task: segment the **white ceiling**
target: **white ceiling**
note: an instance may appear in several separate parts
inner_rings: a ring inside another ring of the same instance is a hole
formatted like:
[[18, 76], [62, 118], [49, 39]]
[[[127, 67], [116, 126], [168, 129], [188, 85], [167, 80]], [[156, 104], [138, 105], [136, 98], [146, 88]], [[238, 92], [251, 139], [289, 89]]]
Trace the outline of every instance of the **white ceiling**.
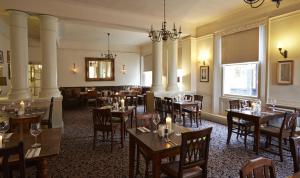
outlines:
[[[50, 0], [0, 0], [0, 10], [9, 9], [16, 9], [39, 14], [50, 14], [60, 18], [59, 35], [61, 39], [80, 41], [98, 41], [107, 40], [106, 32], [111, 32], [111, 43], [123, 45], [125, 44], [138, 46], [150, 42], [147, 32], [152, 23], [155, 29], [159, 29], [163, 20], [163, 0]], [[166, 16], [169, 29], [175, 21], [177, 26], [181, 25], [184, 35], [195, 35], [196, 27], [213, 22], [225, 15], [230, 15], [249, 7], [241, 0], [230, 0], [226, 1], [222, 0], [166, 0]], [[39, 22], [38, 18], [30, 18], [29, 27], [29, 35], [34, 38], [39, 38]], [[267, 1], [264, 3], [272, 3]]]

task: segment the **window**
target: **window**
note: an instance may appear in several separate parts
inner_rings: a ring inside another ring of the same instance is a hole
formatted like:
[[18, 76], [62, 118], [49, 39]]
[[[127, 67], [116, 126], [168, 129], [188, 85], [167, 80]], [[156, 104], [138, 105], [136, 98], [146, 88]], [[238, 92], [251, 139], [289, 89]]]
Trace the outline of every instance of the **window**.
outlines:
[[240, 96], [257, 97], [258, 95], [258, 62], [253, 62], [255, 63], [246, 63], [228, 64], [224, 64], [223, 67], [223, 94], [226, 95], [236, 95]]

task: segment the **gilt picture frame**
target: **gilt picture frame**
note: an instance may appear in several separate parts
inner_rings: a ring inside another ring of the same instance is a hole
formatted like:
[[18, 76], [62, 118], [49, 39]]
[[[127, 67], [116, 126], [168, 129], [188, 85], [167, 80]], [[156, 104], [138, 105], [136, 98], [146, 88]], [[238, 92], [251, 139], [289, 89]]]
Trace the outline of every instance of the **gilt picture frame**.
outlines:
[[209, 66], [200, 66], [200, 82], [209, 82]]
[[292, 60], [286, 60], [282, 61], [277, 61], [277, 84], [282, 85], [292, 85], [293, 83], [294, 61]]

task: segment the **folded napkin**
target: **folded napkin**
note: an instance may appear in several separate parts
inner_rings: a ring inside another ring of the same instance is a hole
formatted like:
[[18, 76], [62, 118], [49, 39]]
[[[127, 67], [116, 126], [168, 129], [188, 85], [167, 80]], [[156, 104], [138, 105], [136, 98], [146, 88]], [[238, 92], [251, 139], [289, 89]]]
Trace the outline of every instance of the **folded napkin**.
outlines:
[[150, 132], [150, 130], [145, 127], [138, 127], [137, 129], [141, 132], [146, 133], [146, 132]]
[[40, 153], [41, 149], [40, 147], [36, 148], [30, 148], [27, 152], [25, 156], [25, 158], [29, 158], [38, 157]]
[[268, 112], [261, 112], [262, 114], [269, 115], [274, 115], [274, 113]]

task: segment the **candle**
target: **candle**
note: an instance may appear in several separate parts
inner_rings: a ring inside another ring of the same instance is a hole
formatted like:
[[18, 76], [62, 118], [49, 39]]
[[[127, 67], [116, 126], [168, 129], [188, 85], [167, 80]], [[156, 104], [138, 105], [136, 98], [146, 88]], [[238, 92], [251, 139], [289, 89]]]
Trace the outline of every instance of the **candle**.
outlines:
[[171, 132], [172, 128], [172, 121], [171, 117], [168, 116], [166, 119], [166, 125], [167, 127]]
[[125, 103], [124, 99], [121, 99], [121, 107], [122, 109], [125, 108]]
[[20, 102], [21, 110], [24, 110], [25, 106], [25, 105], [24, 101], [22, 101]]
[[4, 136], [0, 135], [0, 148], [2, 148], [2, 145], [3, 137]]

